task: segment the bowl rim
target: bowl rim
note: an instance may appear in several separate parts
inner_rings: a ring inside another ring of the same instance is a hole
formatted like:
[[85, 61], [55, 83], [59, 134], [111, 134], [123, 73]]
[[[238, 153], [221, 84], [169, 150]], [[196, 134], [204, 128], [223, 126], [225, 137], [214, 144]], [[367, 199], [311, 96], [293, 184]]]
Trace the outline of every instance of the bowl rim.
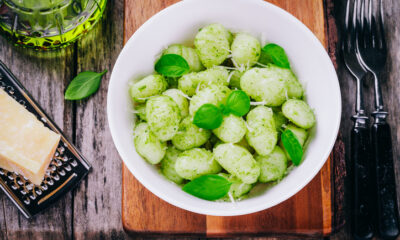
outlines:
[[[261, 204], [241, 209], [236, 208], [230, 211], [218, 210], [211, 210], [195, 207], [182, 201], [177, 201], [152, 186], [152, 183], [146, 180], [139, 172], [135, 170], [134, 164], [125, 160], [126, 157], [121, 147], [116, 144], [116, 125], [113, 118], [109, 113], [112, 108], [109, 89], [107, 95], [107, 110], [108, 124], [114, 144], [122, 160], [129, 170], [140, 183], [153, 194], [165, 201], [175, 206], [195, 213], [216, 216], [236, 216], [254, 213], [273, 207], [285, 201], [295, 195], [307, 185], [318, 173], [323, 167], [332, 151], [338, 135], [340, 126], [342, 110], [342, 102], [340, 86], [337, 74], [334, 66], [326, 49], [312, 31], [294, 16], [285, 10], [271, 3], [261, 0], [250, 0], [258, 4], [263, 7], [266, 5], [274, 11], [293, 23], [307, 35], [313, 44], [324, 57], [330, 60], [329, 65], [330, 70], [334, 75], [337, 92], [336, 97], [339, 100], [336, 106], [338, 114], [334, 122], [335, 124], [333, 132], [335, 137], [331, 139], [329, 146], [322, 155], [324, 160], [320, 161], [318, 165], [312, 169], [314, 171], [308, 173], [303, 179], [301, 184], [298, 185], [290, 191], [283, 193], [277, 198], [273, 200], [268, 204]], [[154, 21], [164, 15], [170, 10], [178, 7], [189, 2], [199, 1], [197, 0], [183, 0], [167, 7], [155, 14], [139, 27], [126, 43], [120, 53], [113, 67], [117, 66], [122, 57], [124, 50], [128, 48], [135, 40], [137, 35], [141, 32]], [[110, 79], [108, 89], [115, 80], [114, 68], [113, 70]]]

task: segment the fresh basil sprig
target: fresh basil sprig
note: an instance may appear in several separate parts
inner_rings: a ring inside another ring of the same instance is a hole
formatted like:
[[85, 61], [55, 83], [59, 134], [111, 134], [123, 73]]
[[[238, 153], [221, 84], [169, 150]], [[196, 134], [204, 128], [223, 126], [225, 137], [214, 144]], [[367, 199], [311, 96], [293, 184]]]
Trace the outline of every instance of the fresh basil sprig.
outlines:
[[209, 130], [218, 128], [222, 123], [223, 119], [223, 115], [228, 115], [231, 113], [239, 117], [243, 116], [249, 112], [250, 106], [250, 99], [247, 94], [243, 91], [239, 90], [235, 90], [227, 97], [226, 105], [222, 104], [218, 107], [212, 104], [205, 104], [200, 107], [196, 112], [193, 119], [193, 123], [197, 126], [201, 128], [207, 129]]
[[223, 118], [222, 114], [219, 108], [212, 104], [204, 104], [197, 110], [195, 114], [193, 119], [193, 123], [197, 126], [201, 128], [209, 130], [217, 128], [222, 124]]
[[287, 56], [284, 49], [278, 45], [273, 43], [271, 43], [266, 45], [262, 48], [262, 52], [261, 57], [263, 62], [271, 62], [276, 65], [280, 67], [290, 69], [290, 64]]
[[98, 90], [100, 85], [102, 76], [108, 71], [106, 70], [100, 73], [89, 71], [82, 72], [77, 75], [71, 82], [67, 88], [64, 98], [67, 100], [80, 100], [90, 96]]
[[189, 64], [187, 62], [182, 56], [175, 54], [167, 54], [165, 55], [164, 55], [156, 62], [155, 67], [155, 71], [167, 77], [179, 77], [189, 72], [190, 70]]
[[235, 115], [240, 117], [245, 115], [246, 114], [247, 114], [250, 109], [250, 99], [249, 97], [244, 91], [240, 90], [234, 90], [228, 97], [226, 103], [226, 109], [231, 113]]
[[188, 193], [199, 198], [207, 200], [216, 200], [221, 198], [225, 196], [229, 191], [230, 187], [232, 183], [223, 177], [218, 175], [210, 174], [199, 177], [184, 185], [183, 190]]
[[292, 160], [293, 164], [297, 167], [301, 162], [303, 155], [303, 149], [295, 134], [291, 131], [291, 130], [287, 129], [282, 133], [281, 138], [281, 140], [284, 147]]

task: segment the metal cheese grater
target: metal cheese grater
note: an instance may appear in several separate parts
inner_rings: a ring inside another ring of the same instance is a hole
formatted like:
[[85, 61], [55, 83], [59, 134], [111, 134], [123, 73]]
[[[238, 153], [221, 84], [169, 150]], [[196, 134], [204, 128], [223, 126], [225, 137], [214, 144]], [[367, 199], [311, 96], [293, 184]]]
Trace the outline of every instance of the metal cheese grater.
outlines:
[[63, 134], [53, 121], [49, 118], [21, 84], [4, 64], [0, 60], [0, 88], [2, 88], [21, 104], [25, 106], [27, 110], [36, 115], [44, 124], [48, 128], [62, 136], [55, 154], [46, 172], [44, 180], [40, 186], [36, 186], [27, 179], [16, 173], [7, 171], [0, 168], [0, 187], [23, 214], [26, 218], [30, 218], [34, 215], [48, 207], [58, 199], [77, 185], [87, 174], [92, 166], [88, 163], [84, 158], [71, 143], [67, 140]]

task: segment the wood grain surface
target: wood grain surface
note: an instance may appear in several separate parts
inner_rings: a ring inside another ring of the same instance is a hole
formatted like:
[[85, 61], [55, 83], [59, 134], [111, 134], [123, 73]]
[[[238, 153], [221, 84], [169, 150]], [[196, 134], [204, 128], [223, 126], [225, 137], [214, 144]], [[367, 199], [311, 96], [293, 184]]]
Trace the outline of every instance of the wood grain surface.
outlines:
[[[127, 168], [123, 167], [122, 214], [124, 229], [134, 235], [196, 235], [214, 237], [261, 235], [291, 235], [322, 236], [330, 234], [332, 230], [332, 208], [331, 162], [329, 158], [322, 170], [307, 187], [293, 197], [281, 204], [271, 209], [257, 213], [238, 217], [222, 217], [206, 216], [188, 212], [173, 206], [158, 198], [146, 189], [132, 176]], [[328, 46], [323, 0], [305, 0], [301, 1], [281, 0], [271, 0], [269, 1], [285, 9], [297, 17], [311, 29], [325, 46]], [[153, 1], [143, 0], [125, 0], [125, 27], [124, 40], [127, 41], [137, 28], [157, 12], [178, 1], [176, 0]]]
[[[125, 234], [121, 221], [121, 161], [114, 148], [105, 123], [89, 125], [106, 115], [104, 103], [110, 73], [103, 79], [100, 93], [95, 94], [94, 99], [73, 103], [63, 100], [63, 94], [68, 83], [80, 70], [102, 70], [106, 67], [110, 71], [123, 45], [124, 0], [109, 0], [104, 20], [84, 38], [72, 46], [58, 52], [40, 53], [15, 47], [0, 36], [0, 60], [4, 62], [30, 91], [46, 111], [75, 143], [79, 144], [80, 150], [85, 149], [85, 155], [95, 167], [88, 177], [74, 193], [70, 193], [45, 212], [28, 221], [22, 216], [4, 194], [0, 193], [0, 239], [14, 240], [37, 239], [90, 239], [89, 236], [95, 239], [144, 239]], [[398, 93], [400, 89], [400, 46], [400, 31], [398, 23], [400, 16], [400, 2], [396, 0], [385, 0], [384, 10], [386, 18], [387, 39], [390, 51], [387, 67], [385, 71], [386, 80], [383, 85], [384, 99], [390, 114], [389, 119], [392, 129], [394, 152], [394, 159], [400, 159], [399, 145], [400, 141], [400, 101]], [[346, 149], [349, 147], [350, 117], [353, 112], [355, 82], [344, 67], [340, 57], [337, 53], [335, 41], [331, 41], [335, 34], [331, 29], [341, 17], [344, 10], [343, 1], [325, 0], [325, 10], [327, 14], [327, 24], [329, 48], [332, 57], [337, 57], [337, 67], [343, 99], [343, 111], [341, 129]], [[345, 169], [339, 157], [334, 155], [332, 159], [334, 167], [335, 196], [334, 209], [342, 209], [342, 213], [347, 220], [350, 218], [348, 204], [351, 200], [348, 193], [343, 204], [343, 194], [339, 193], [347, 190], [342, 183]], [[322, 239], [343, 240], [352, 239], [348, 223], [344, 228], [330, 237]], [[373, 109], [373, 95], [371, 82], [367, 82], [365, 88], [369, 112]], [[400, 182], [400, 163], [395, 161], [396, 182]], [[259, 238], [244, 238], [255, 240], [276, 240], [276, 237], [261, 237]], [[81, 120], [80, 129], [76, 129], [78, 114], [86, 120]], [[146, 0], [158, 4], [169, 4], [169, 1], [155, 0]], [[338, 152], [343, 151], [343, 145], [339, 143], [336, 147]], [[88, 186], [98, 188], [86, 192]], [[326, 7], [334, 5], [335, 9], [331, 11]], [[345, 187], [350, 184], [348, 175]], [[153, 207], [152, 211], [157, 211], [157, 206]], [[137, 22], [131, 22], [127, 24], [140, 24]], [[78, 131], [85, 131], [85, 136]], [[90, 113], [97, 113], [92, 115], [83, 116]], [[400, 197], [400, 189], [398, 185], [398, 194]], [[78, 139], [78, 134], [83, 135]]]

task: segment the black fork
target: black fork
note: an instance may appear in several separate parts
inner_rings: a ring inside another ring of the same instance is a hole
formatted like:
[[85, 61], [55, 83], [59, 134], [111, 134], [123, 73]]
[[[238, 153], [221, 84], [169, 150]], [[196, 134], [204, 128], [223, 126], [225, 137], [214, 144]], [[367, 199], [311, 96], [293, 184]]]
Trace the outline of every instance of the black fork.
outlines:
[[375, 181], [376, 179], [375, 191], [377, 203], [377, 225], [380, 236], [385, 239], [395, 239], [399, 234], [399, 225], [396, 186], [393, 164], [393, 157], [391, 135], [390, 127], [386, 121], [388, 113], [385, 111], [382, 96], [379, 78], [381, 72], [384, 68], [387, 56], [387, 49], [384, 31], [383, 11], [382, 0], [378, 0], [378, 5], [375, 1], [367, 0], [362, 0], [361, 10], [362, 28], [359, 32], [358, 45], [358, 52], [363, 64], [374, 76], [375, 104], [375, 110], [372, 114], [374, 118], [374, 122], [371, 129], [373, 157], [376, 166], [375, 171]]
[[371, 239], [373, 235], [372, 196], [371, 186], [372, 182], [371, 175], [372, 170], [370, 156], [370, 134], [368, 126], [368, 118], [365, 112], [363, 97], [362, 84], [367, 73], [367, 71], [360, 62], [357, 51], [357, 34], [361, 27], [359, 12], [362, 3], [358, 0], [347, 0], [346, 15], [344, 26], [342, 33], [342, 44], [341, 49], [345, 65], [356, 80], [356, 98], [355, 115], [351, 116], [354, 123], [351, 135], [351, 162], [353, 165], [353, 191], [352, 214], [352, 230], [353, 234], [356, 239]]

